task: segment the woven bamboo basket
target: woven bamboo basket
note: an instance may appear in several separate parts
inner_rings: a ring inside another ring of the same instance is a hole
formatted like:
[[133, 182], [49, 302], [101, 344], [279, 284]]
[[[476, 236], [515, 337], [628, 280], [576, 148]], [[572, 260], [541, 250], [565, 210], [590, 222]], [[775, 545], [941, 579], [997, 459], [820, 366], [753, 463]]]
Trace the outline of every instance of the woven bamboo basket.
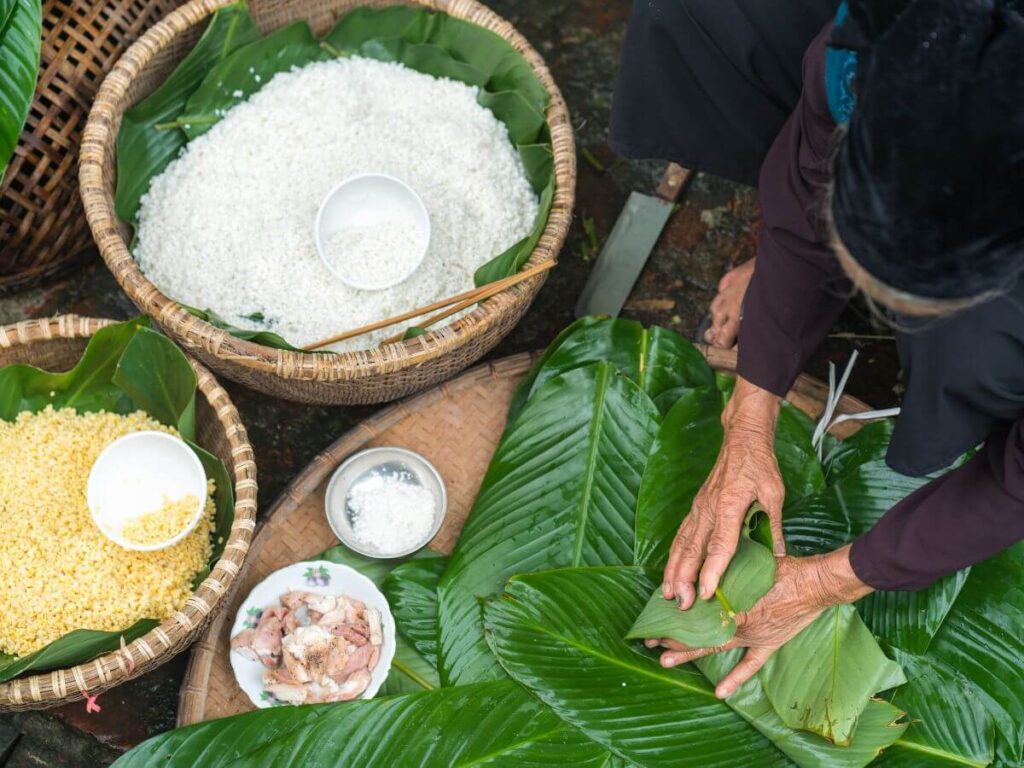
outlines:
[[[82, 699], [86, 694], [95, 695], [162, 665], [194, 642], [217, 611], [223, 607], [247, 554], [255, 527], [257, 486], [253, 452], [236, 409], [223, 388], [204, 367], [192, 361], [198, 380], [199, 395], [196, 405], [197, 442], [223, 460], [234, 478], [235, 507], [234, 521], [223, 553], [211, 572], [178, 613], [120, 651], [105, 655], [79, 666], [19, 678], [0, 684], [0, 712], [46, 708]], [[66, 371], [78, 361], [91, 335], [113, 321], [67, 315], [47, 320], [32, 320], [0, 327], [0, 364], [25, 363], [51, 370]]]
[[181, 4], [182, 0], [113, 0], [105, 3], [87, 0], [44, 0], [40, 75], [27, 122], [7, 170], [0, 181], [0, 294], [13, 292], [72, 267], [93, 252], [93, 244], [78, 193], [77, 154], [88, 111], [100, 83], [112, 64], [142, 32]]
[[[211, 622], [193, 649], [179, 696], [178, 727], [253, 710], [252, 703], [236, 683], [230, 660], [230, 632], [237, 610], [253, 587], [277, 569], [314, 557], [338, 543], [324, 516], [324, 492], [334, 470], [354, 452], [376, 446], [398, 446], [422, 453], [439, 471], [445, 482], [449, 499], [444, 523], [429, 548], [449, 555], [456, 544], [503, 431], [515, 387], [541, 353], [516, 355], [481, 365], [455, 379], [381, 411], [354, 427], [321, 453], [296, 476], [266, 514], [227, 609]], [[813, 419], [821, 418], [829, 388], [819, 381], [802, 374], [786, 399]], [[735, 351], [700, 347], [715, 370], [733, 374], [737, 368]], [[865, 412], [869, 406], [845, 394], [838, 403], [836, 414]], [[848, 421], [835, 426], [830, 433], [843, 439], [860, 428], [858, 422]]]
[[[106, 263], [129, 297], [186, 349], [218, 373], [265, 393], [301, 402], [323, 404], [362, 404], [390, 401], [451, 377], [493, 348], [519, 321], [542, 286], [546, 273], [539, 274], [479, 304], [471, 313], [437, 330], [406, 341], [348, 353], [308, 353], [279, 350], [239, 339], [193, 316], [149, 282], [130, 254], [126, 226], [117, 218], [114, 208], [116, 138], [124, 111], [154, 90], [195, 43], [210, 15], [231, 0], [193, 0], [152, 28], [121, 58], [100, 89], [85, 132], [80, 171], [82, 195], [93, 234]], [[513, 26], [474, 0], [411, 0], [407, 4], [427, 7], [479, 25], [499, 34], [526, 58], [550, 95], [548, 115], [554, 154], [555, 196], [547, 227], [524, 269], [554, 261], [566, 237], [571, 221], [576, 175], [575, 148], [569, 116], [562, 97], [541, 57]], [[342, 14], [356, 7], [394, 5], [396, 0], [250, 0], [249, 9], [260, 28], [266, 32], [298, 19], [307, 20], [316, 34], [325, 34]]]

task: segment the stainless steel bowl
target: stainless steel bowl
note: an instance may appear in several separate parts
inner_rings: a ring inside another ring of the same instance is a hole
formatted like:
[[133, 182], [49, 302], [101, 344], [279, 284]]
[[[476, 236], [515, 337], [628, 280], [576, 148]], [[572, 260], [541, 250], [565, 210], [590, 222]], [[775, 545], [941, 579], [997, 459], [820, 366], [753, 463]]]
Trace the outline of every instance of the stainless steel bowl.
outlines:
[[[447, 511], [447, 495], [442, 477], [433, 465], [418, 453], [406, 449], [394, 447], [378, 447], [364, 450], [352, 455], [336, 469], [328, 485], [325, 498], [325, 513], [330, 527], [340, 541], [352, 550], [371, 558], [392, 559], [409, 555], [427, 545], [441, 528]], [[433, 494], [435, 502], [435, 519], [428, 536], [413, 547], [392, 552], [380, 552], [369, 550], [354, 537], [352, 526], [352, 511], [349, 506], [349, 493], [352, 487], [375, 472], [385, 474], [392, 474], [406, 482], [424, 487]]]

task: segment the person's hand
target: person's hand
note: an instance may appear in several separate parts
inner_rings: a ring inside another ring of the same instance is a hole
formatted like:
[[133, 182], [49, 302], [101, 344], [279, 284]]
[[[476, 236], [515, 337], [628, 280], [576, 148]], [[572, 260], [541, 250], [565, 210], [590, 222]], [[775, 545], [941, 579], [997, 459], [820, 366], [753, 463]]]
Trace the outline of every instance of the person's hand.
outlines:
[[713, 595], [736, 549], [741, 529], [748, 510], [754, 501], [759, 501], [769, 516], [777, 556], [785, 554], [781, 519], [785, 491], [774, 452], [775, 428], [780, 406], [780, 398], [738, 377], [735, 392], [723, 415], [724, 439], [716, 464], [696, 497], [673, 542], [663, 579], [662, 592], [666, 599], [676, 599], [681, 609], [691, 608], [696, 596], [695, 585], [699, 574], [700, 598], [707, 599]]
[[659, 657], [663, 667], [673, 667], [708, 655], [741, 647], [749, 649], [743, 658], [716, 686], [716, 696], [725, 699], [755, 674], [776, 650], [806, 627], [828, 607], [855, 601], [873, 590], [858, 579], [850, 565], [849, 556], [850, 546], [828, 554], [808, 558], [778, 557], [775, 585], [748, 612], [736, 614], [737, 633], [729, 642], [721, 646], [708, 648], [690, 648], [668, 640], [655, 639], [646, 641], [648, 647], [662, 646], [668, 649]]

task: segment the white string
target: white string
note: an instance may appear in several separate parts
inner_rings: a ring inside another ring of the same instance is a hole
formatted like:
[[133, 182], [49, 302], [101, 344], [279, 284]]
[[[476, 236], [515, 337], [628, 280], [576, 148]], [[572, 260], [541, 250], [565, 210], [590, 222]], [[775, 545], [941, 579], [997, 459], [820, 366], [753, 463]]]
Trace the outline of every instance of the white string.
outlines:
[[858, 413], [834, 415], [858, 356], [858, 350], [854, 350], [848, 362], [840, 381], [836, 384], [836, 371], [834, 363], [829, 362], [829, 391], [824, 412], [816, 427], [812, 437], [812, 443], [821, 461], [825, 434], [835, 426], [848, 421], [863, 421], [894, 417], [900, 414], [900, 408], [892, 408]]

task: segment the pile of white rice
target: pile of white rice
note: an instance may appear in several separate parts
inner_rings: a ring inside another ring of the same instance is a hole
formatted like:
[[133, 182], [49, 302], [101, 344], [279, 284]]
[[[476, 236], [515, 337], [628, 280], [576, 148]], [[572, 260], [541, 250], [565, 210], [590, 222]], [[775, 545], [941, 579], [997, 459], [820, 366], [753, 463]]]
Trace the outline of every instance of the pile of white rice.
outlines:
[[[538, 203], [504, 125], [477, 103], [477, 89], [455, 81], [434, 78], [395, 64], [350, 57], [311, 65], [277, 76], [246, 102], [232, 109], [214, 128], [188, 144], [184, 152], [153, 183], [142, 201], [135, 255], [144, 273], [167, 295], [187, 305], [210, 310], [239, 327], [275, 331], [297, 347], [472, 288], [474, 270], [527, 235], [538, 213]], [[431, 216], [431, 242], [422, 266], [406, 282], [385, 291], [361, 291], [345, 287], [321, 262], [315, 245], [314, 222], [321, 199], [345, 177], [366, 171], [396, 175], [420, 194]], [[335, 349], [363, 349], [403, 329], [397, 326], [335, 345]]]

